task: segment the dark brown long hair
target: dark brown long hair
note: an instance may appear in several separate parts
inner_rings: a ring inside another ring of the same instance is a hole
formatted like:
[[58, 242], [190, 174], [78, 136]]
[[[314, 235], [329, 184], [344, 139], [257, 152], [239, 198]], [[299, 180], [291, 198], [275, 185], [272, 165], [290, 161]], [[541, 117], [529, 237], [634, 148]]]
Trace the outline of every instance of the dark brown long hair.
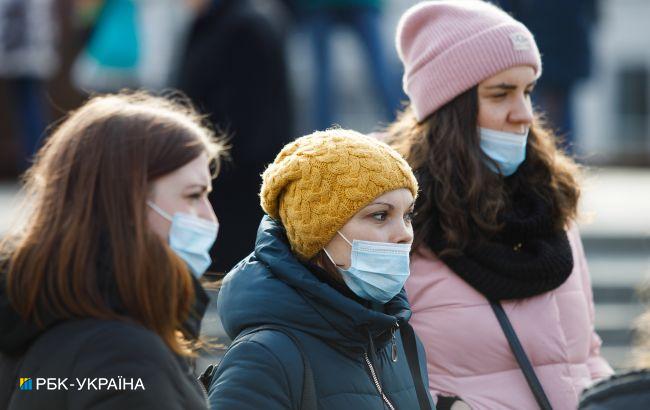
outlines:
[[[470, 242], [487, 240], [502, 229], [497, 216], [510, 206], [508, 190], [503, 178], [491, 171], [486, 165], [486, 161], [492, 161], [481, 150], [477, 128], [478, 118], [478, 102], [477, 87], [472, 87], [419, 123], [411, 108], [407, 107], [387, 130], [387, 141], [404, 156], [418, 177], [421, 192], [416, 205], [414, 223], [415, 234], [413, 250], [428, 242], [436, 223], [438, 222], [448, 246], [442, 253], [456, 253], [463, 250]], [[514, 176], [510, 187], [527, 186], [547, 202], [550, 207], [555, 227], [560, 230], [575, 216], [580, 192], [577, 180], [579, 169], [575, 162], [557, 148], [555, 137], [543, 124], [540, 117], [536, 115], [529, 132], [525, 162]]]
[[[183, 325], [191, 311], [195, 296], [191, 276], [182, 260], [148, 227], [146, 201], [154, 180], [185, 165], [206, 152], [217, 170], [224, 147], [187, 102], [137, 93], [124, 93], [93, 97], [65, 119], [49, 138], [25, 176], [25, 202], [31, 209], [22, 229], [7, 238], [0, 246], [5, 266], [7, 290], [11, 305], [25, 318], [41, 325], [43, 317], [67, 318], [80, 317], [134, 321], [157, 333], [171, 350], [179, 354], [191, 354], [188, 345], [191, 341]], [[110, 286], [115, 289], [121, 302], [118, 310], [107, 297], [104, 268], [108, 265]]]

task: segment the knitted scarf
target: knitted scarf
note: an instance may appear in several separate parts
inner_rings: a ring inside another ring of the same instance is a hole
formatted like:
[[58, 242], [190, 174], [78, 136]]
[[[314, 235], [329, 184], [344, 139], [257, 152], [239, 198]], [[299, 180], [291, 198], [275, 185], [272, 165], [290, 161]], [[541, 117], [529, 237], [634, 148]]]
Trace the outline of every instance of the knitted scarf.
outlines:
[[[554, 229], [550, 209], [543, 199], [531, 192], [520, 189], [512, 195], [512, 211], [503, 211], [499, 217], [504, 226], [502, 231], [491, 239], [478, 243], [470, 243], [458, 256], [441, 256], [441, 260], [470, 285], [489, 299], [494, 301], [525, 298], [541, 294], [554, 289], [564, 283], [573, 270], [573, 260], [571, 247], [565, 230]], [[435, 253], [439, 254], [447, 246], [438, 223], [427, 243]]]

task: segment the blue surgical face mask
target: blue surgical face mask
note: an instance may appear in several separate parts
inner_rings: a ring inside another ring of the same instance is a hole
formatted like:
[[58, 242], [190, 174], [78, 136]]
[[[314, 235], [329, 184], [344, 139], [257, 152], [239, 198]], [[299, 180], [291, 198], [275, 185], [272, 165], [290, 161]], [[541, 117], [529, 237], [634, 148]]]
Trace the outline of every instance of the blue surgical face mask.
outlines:
[[[411, 245], [355, 240], [351, 243], [341, 233], [337, 232], [352, 247], [351, 256], [351, 266], [347, 269], [338, 268], [347, 286], [357, 295], [366, 300], [382, 304], [386, 303], [399, 293], [410, 274], [409, 265], [410, 261], [409, 256]], [[329, 259], [336, 265], [328, 252], [324, 250]]]
[[193, 215], [179, 212], [174, 213], [173, 217], [150, 201], [147, 201], [147, 205], [164, 218], [170, 221], [171, 225], [169, 235], [169, 245], [180, 258], [184, 260], [195, 277], [201, 277], [211, 264], [211, 260], [209, 252], [217, 237], [219, 225], [217, 223], [197, 217]]
[[525, 159], [528, 130], [523, 134], [511, 133], [485, 128], [479, 128], [480, 141], [480, 145], [484, 153], [499, 165], [497, 170], [492, 162], [486, 161], [486, 165], [495, 173], [500, 173], [504, 176], [509, 176], [515, 173], [518, 168]]

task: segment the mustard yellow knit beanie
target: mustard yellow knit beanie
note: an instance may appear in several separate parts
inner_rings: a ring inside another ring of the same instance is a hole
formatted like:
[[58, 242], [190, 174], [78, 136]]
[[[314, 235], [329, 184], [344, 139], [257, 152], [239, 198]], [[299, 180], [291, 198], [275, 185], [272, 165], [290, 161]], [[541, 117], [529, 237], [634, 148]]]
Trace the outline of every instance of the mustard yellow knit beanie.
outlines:
[[272, 218], [280, 220], [285, 228], [293, 252], [306, 261], [316, 255], [331, 239], [342, 226], [361, 209], [384, 193], [401, 188], [409, 189], [415, 198], [418, 188], [416, 180], [408, 164], [398, 153], [383, 143], [354, 131], [341, 129], [331, 129], [304, 136], [286, 145], [263, 174], [263, 182], [260, 195], [262, 208]]

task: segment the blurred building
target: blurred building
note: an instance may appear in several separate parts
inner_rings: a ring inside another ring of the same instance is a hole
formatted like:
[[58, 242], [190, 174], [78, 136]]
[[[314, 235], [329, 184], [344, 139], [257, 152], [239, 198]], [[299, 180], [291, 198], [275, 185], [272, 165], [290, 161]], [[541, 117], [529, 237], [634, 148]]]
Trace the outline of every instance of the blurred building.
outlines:
[[587, 162], [598, 164], [617, 164], [650, 166], [650, 0], [600, 0], [599, 5], [600, 10], [599, 23], [593, 32], [594, 64], [591, 78], [577, 92], [574, 100], [577, 126], [578, 150]]

